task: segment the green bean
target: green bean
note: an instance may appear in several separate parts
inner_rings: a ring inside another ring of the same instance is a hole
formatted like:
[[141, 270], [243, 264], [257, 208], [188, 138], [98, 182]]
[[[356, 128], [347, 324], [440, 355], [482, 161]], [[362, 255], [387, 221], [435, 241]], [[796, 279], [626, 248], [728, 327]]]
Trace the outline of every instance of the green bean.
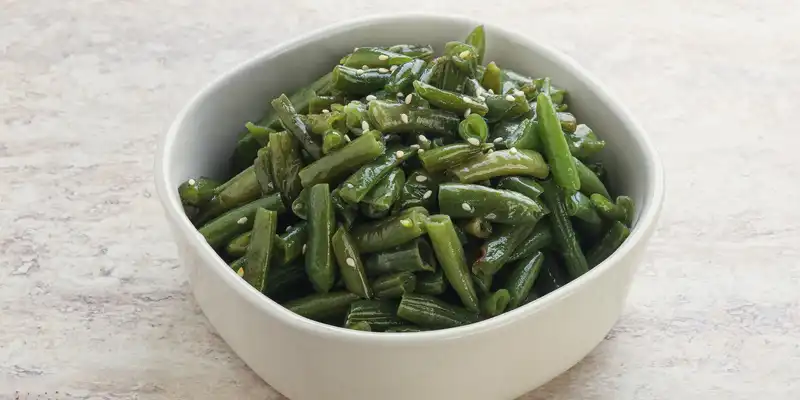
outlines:
[[344, 106], [343, 111], [345, 118], [345, 124], [349, 131], [354, 134], [359, 136], [363, 134], [364, 132], [369, 130], [369, 115], [367, 105], [358, 101], [352, 101]]
[[429, 209], [434, 207], [437, 203], [438, 184], [434, 181], [428, 173], [423, 170], [419, 170], [412, 173], [403, 185], [398, 205], [400, 209], [406, 209], [410, 207], [421, 206]]
[[522, 120], [515, 130], [511, 131], [508, 135], [502, 137], [500, 143], [504, 144], [506, 148], [512, 148], [533, 150], [540, 151], [542, 147], [537, 129], [538, 123], [534, 120], [525, 118], [527, 119]]
[[452, 174], [456, 176], [461, 183], [473, 183], [497, 177], [513, 175], [518, 176], [532, 176], [542, 179], [547, 177], [549, 173], [549, 167], [540, 154], [532, 150], [519, 150], [515, 148], [507, 150], [499, 150], [473, 158], [450, 170]]
[[449, 60], [447, 57], [439, 57], [434, 59], [428, 63], [420, 76], [419, 81], [430, 85], [439, 86], [441, 81], [441, 78], [444, 72], [444, 69]]
[[322, 150], [323, 154], [328, 154], [345, 146], [347, 142], [346, 136], [337, 130], [331, 129], [326, 132], [323, 137], [323, 141]]
[[500, 180], [497, 185], [497, 189], [502, 189], [514, 191], [535, 200], [542, 194], [544, 190], [541, 185], [531, 178], [525, 177], [517, 177], [514, 176], [510, 177], [505, 177]]
[[395, 215], [382, 220], [364, 223], [360, 225], [356, 225], [352, 230], [352, 234], [357, 246], [362, 253], [373, 253], [390, 249], [408, 242], [420, 236], [425, 233], [425, 220], [428, 214], [424, 208], [418, 207], [414, 207]]
[[535, 229], [533, 224], [522, 223], [518, 225], [501, 225], [484, 244], [481, 248], [481, 257], [472, 264], [472, 272], [476, 274], [493, 275], [497, 273], [506, 263], [516, 249], [528, 236]]
[[358, 218], [358, 206], [349, 204], [340, 198], [339, 193], [339, 189], [334, 189], [331, 193], [331, 201], [338, 220], [345, 228], [350, 229]]
[[369, 191], [373, 188], [396, 167], [417, 153], [412, 148], [391, 148], [385, 153], [373, 161], [363, 166], [349, 177], [345, 181], [339, 189], [339, 194], [341, 198], [351, 204], [355, 204], [363, 200]]
[[448, 215], [436, 215], [429, 217], [426, 226], [437, 258], [451, 287], [455, 290], [465, 307], [469, 310], [478, 312], [478, 300], [466, 263], [465, 255], [451, 220]]
[[557, 112], [557, 116], [561, 126], [562, 130], [566, 134], [571, 134], [575, 132], [577, 127], [577, 123], [576, 119], [573, 114], [566, 112]]
[[543, 252], [538, 251], [530, 255], [525, 257], [516, 262], [512, 267], [511, 275], [507, 279], [505, 286], [510, 296], [510, 300], [508, 306], [510, 310], [519, 307], [528, 296], [536, 280], [540, 273], [544, 258]]
[[488, 110], [485, 116], [488, 122], [492, 123], [507, 119], [513, 119], [518, 117], [529, 116], [531, 113], [531, 108], [524, 95], [517, 91], [505, 95], [487, 94], [483, 95]]
[[440, 78], [438, 88], [444, 91], [459, 93], [463, 91], [464, 84], [467, 78], [474, 77], [462, 71], [462, 70], [455, 65], [453, 57], [448, 57], [448, 60], [443, 64], [442, 71]]
[[238, 140], [234, 149], [233, 153], [230, 158], [230, 165], [234, 171], [239, 172], [250, 166], [257, 155], [258, 150], [262, 146], [254, 136], [248, 132], [248, 133]]
[[185, 204], [182, 204], [182, 208], [185, 214], [189, 220], [195, 223], [196, 219], [200, 212], [199, 208], [197, 207]]
[[431, 296], [418, 294], [406, 294], [403, 297], [398, 308], [397, 315], [401, 318], [423, 327], [432, 328], [447, 328], [470, 324], [478, 321], [479, 317], [476, 313], [477, 309], [474, 311], [451, 305]]
[[269, 146], [258, 150], [258, 154], [254, 162], [254, 170], [258, 184], [261, 188], [262, 194], [270, 194], [276, 191], [276, 187], [272, 178], [271, 168], [271, 164], [269, 156]]
[[369, 191], [360, 204], [362, 213], [367, 216], [373, 218], [381, 218], [387, 216], [391, 208], [399, 198], [405, 181], [405, 174], [401, 168], [394, 168], [381, 180]]
[[492, 146], [488, 144], [478, 146], [462, 143], [456, 143], [432, 149], [420, 154], [419, 158], [423, 166], [427, 172], [432, 173], [440, 172], [448, 169], [456, 167], [469, 160], [479, 155], [484, 151], [490, 149]]
[[618, 196], [616, 199], [617, 204], [621, 206], [625, 211], [625, 217], [622, 222], [628, 226], [632, 226], [635, 215], [635, 206], [633, 201], [630, 197], [626, 196]]
[[475, 237], [484, 239], [489, 237], [492, 232], [492, 226], [490, 222], [484, 219], [480, 218], [470, 218], [472, 219], [465, 220], [459, 224], [462, 229], [467, 233]]
[[352, 238], [344, 227], [340, 227], [333, 236], [331, 240], [333, 248], [342, 278], [348, 291], [357, 294], [363, 298], [368, 299], [372, 298], [372, 291], [366, 277], [366, 274], [357, 248]]
[[385, 87], [386, 91], [391, 93], [406, 92], [410, 92], [412, 89], [412, 83], [420, 77], [426, 65], [425, 61], [420, 59], [415, 59], [401, 65], [394, 69]]
[[482, 86], [488, 90], [490, 90], [494, 93], [498, 94], [502, 94], [502, 72], [498, 66], [494, 62], [490, 62], [486, 67], [481, 83]]
[[279, 235], [275, 243], [275, 254], [274, 259], [277, 265], [285, 265], [291, 263], [302, 255], [303, 249], [306, 245], [308, 240], [308, 225], [304, 220], [293, 226], [287, 227], [285, 233]]
[[479, 293], [485, 295], [491, 292], [491, 288], [493, 283], [493, 275], [480, 273], [477, 274], [473, 273], [471, 277], [472, 277], [473, 282], [478, 289]]
[[521, 194], [506, 190], [499, 190], [473, 184], [446, 183], [440, 185], [438, 198], [440, 211], [455, 218], [467, 218], [480, 217], [494, 223], [535, 224], [545, 213], [542, 207], [535, 201]]
[[305, 220], [307, 219], [307, 215], [308, 209], [307, 210], [308, 198], [308, 193], [310, 190], [310, 188], [305, 186], [294, 200], [291, 205], [291, 209], [293, 213], [299, 218]]
[[465, 79], [474, 78], [477, 76], [478, 59], [480, 58], [479, 50], [468, 43], [453, 41], [445, 44], [444, 55], [450, 57], [451, 65], [458, 69], [460, 73], [462, 84]]
[[311, 136], [309, 127], [302, 119], [287, 96], [283, 94], [275, 99], [271, 103], [284, 129], [289, 132], [314, 159], [318, 159], [322, 157], [321, 147], [315, 142]]
[[[308, 126], [312, 134], [324, 137], [325, 133], [331, 130], [335, 130], [339, 132], [344, 133], [348, 131], [349, 127], [347, 123], [348, 114], [345, 114], [344, 105], [341, 111], [335, 111], [319, 114], [310, 114], [305, 117]], [[335, 105], [331, 105], [332, 108]], [[360, 122], [358, 124], [360, 127]]]
[[566, 136], [571, 154], [578, 159], [586, 159], [595, 155], [605, 147], [605, 141], [599, 139], [589, 127], [584, 124], [578, 124], [573, 133], [566, 133]]
[[341, 149], [326, 156], [304, 167], [298, 174], [304, 187], [309, 187], [319, 183], [331, 183], [356, 170], [363, 165], [373, 160], [384, 153], [385, 147], [377, 132], [363, 135], [354, 140]]
[[590, 249], [587, 253], [586, 259], [589, 266], [594, 267], [610, 256], [627, 238], [631, 231], [623, 224], [617, 221], [615, 221], [607, 233], [603, 237], [600, 242]]
[[433, 48], [429, 45], [401, 44], [390, 46], [385, 49], [387, 50], [396, 53], [405, 55], [410, 57], [422, 59], [427, 61], [431, 59], [434, 53]]
[[317, 114], [323, 112], [323, 110], [328, 110], [331, 105], [342, 101], [342, 98], [337, 96], [315, 96], [309, 101], [309, 105], [308, 114]]
[[351, 323], [347, 323], [345, 324], [345, 328], [353, 330], [364, 331], [369, 332], [373, 331], [369, 323], [365, 321], [359, 321], [357, 322]]
[[215, 189], [221, 184], [217, 181], [206, 177], [195, 178], [189, 179], [181, 184], [178, 189], [179, 194], [182, 204], [198, 207], [202, 206], [208, 202], [216, 194]]
[[510, 296], [508, 290], [504, 289], [500, 289], [486, 296], [481, 302], [481, 309], [482, 315], [490, 318], [502, 314], [508, 306], [510, 301]]
[[420, 81], [414, 81], [413, 84], [416, 93], [426, 100], [432, 105], [459, 114], [463, 114], [468, 110], [479, 115], [484, 115], [488, 110], [485, 103], [478, 99], [445, 90], [439, 89], [433, 86]]
[[261, 188], [257, 179], [254, 167], [252, 165], [238, 174], [225, 183], [216, 188], [217, 194], [208, 201], [201, 209], [202, 211], [196, 220], [198, 224], [204, 223], [222, 214], [227, 211], [256, 200], [262, 195]]
[[481, 143], [485, 143], [488, 136], [488, 126], [483, 118], [476, 114], [470, 114], [460, 123], [458, 132], [460, 137], [465, 141], [474, 146], [479, 146]]
[[246, 255], [247, 261], [243, 278], [258, 291], [264, 290], [265, 282], [269, 272], [272, 253], [273, 242], [277, 227], [277, 214], [275, 211], [258, 208], [255, 213], [253, 229], [250, 243], [247, 248]]
[[245, 254], [251, 238], [251, 230], [236, 237], [230, 241], [226, 247], [226, 253], [233, 257], [243, 257]]
[[292, 135], [285, 131], [270, 134], [269, 151], [270, 170], [273, 180], [279, 191], [284, 202], [287, 206], [291, 206], [293, 201], [298, 197], [302, 189], [301, 183], [298, 173], [303, 167], [297, 142]]
[[530, 78], [522, 75], [512, 70], [508, 69], [503, 69], [502, 72], [503, 87], [501, 88], [502, 93], [508, 93], [509, 91], [519, 89], [525, 85], [533, 82], [534, 81]]
[[420, 272], [416, 274], [417, 278], [415, 293], [433, 295], [439, 295], [445, 292], [447, 286], [447, 282], [444, 277], [443, 270], [440, 268], [433, 272]]
[[243, 277], [246, 264], [247, 264], [247, 258], [245, 257], [240, 257], [232, 262], [231, 264], [230, 262], [230, 267], [241, 277]]
[[538, 125], [539, 135], [543, 143], [544, 152], [552, 172], [553, 178], [558, 185], [569, 191], [578, 191], [581, 187], [581, 183], [574, 160], [571, 154], [563, 132], [560, 125], [550, 97], [543, 93], [538, 95], [537, 100], [536, 111], [538, 118]]
[[602, 222], [599, 215], [596, 210], [591, 201], [587, 196], [580, 192], [576, 192], [571, 195], [566, 197], [565, 202], [567, 214], [572, 217], [574, 217], [590, 224], [600, 226]]
[[585, 257], [581, 249], [569, 218], [564, 200], [563, 190], [554, 183], [551, 179], [542, 183], [545, 190], [542, 196], [546, 204], [551, 211], [550, 218], [552, 225], [554, 241], [558, 246], [569, 273], [572, 278], [576, 278], [588, 271], [588, 265]]
[[625, 221], [626, 217], [626, 210], [620, 205], [612, 202], [604, 196], [598, 193], [590, 195], [590, 199], [592, 204], [600, 215], [604, 218], [610, 221]]
[[568, 274], [562, 266], [555, 262], [555, 258], [551, 254], [546, 254], [539, 275], [535, 281], [534, 286], [531, 292], [536, 292], [538, 296], [543, 296], [569, 283], [570, 279]]
[[584, 164], [579, 159], [572, 157], [573, 161], [576, 167], [577, 174], [580, 181], [580, 191], [589, 197], [593, 194], [600, 194], [609, 199], [610, 196], [605, 186], [599, 178]]
[[480, 25], [475, 28], [471, 32], [466, 38], [465, 42], [475, 48], [477, 52], [477, 64], [482, 64], [486, 49], [486, 42], [484, 29], [484, 25]]
[[384, 133], [425, 133], [443, 136], [452, 136], [456, 134], [460, 121], [459, 116], [451, 112], [441, 110], [413, 108], [408, 104], [396, 104], [378, 100], [374, 100], [369, 103], [369, 112], [376, 128]]
[[344, 315], [352, 303], [360, 299], [359, 295], [344, 291], [339, 292], [319, 293], [284, 303], [284, 307], [293, 312], [304, 317], [318, 321], [337, 316]]
[[334, 217], [331, 202], [329, 184], [318, 184], [311, 187], [308, 197], [308, 240], [305, 255], [305, 264], [306, 272], [315, 290], [320, 293], [326, 293], [333, 287], [335, 276], [334, 256], [331, 242], [334, 226]]
[[412, 57], [375, 47], [359, 47], [354, 50], [354, 52], [343, 58], [339, 63], [345, 66], [359, 68], [365, 65], [376, 68], [383, 67], [387, 68], [393, 65], [400, 65], [412, 61]]
[[376, 298], [384, 300], [389, 299], [398, 298], [407, 293], [413, 293], [416, 286], [416, 277], [412, 272], [404, 271], [378, 277], [371, 284], [372, 290]]
[[406, 243], [398, 247], [388, 250], [371, 254], [365, 262], [365, 267], [366, 271], [369, 276], [376, 276], [399, 272], [435, 271], [437, 266], [436, 260], [429, 244], [424, 238], [417, 238]]
[[551, 245], [553, 237], [548, 221], [542, 219], [534, 228], [534, 229], [522, 243], [517, 247], [509, 258], [508, 262], [516, 261], [523, 258], [527, 257], [544, 248]]
[[345, 326], [358, 323], [368, 323], [372, 330], [377, 331], [385, 331], [391, 328], [407, 325], [407, 322], [399, 318], [396, 314], [398, 306], [396, 302], [387, 301], [365, 300], [360, 300], [351, 304], [347, 315], [345, 319]]
[[207, 223], [198, 230], [203, 236], [212, 248], [220, 248], [225, 245], [233, 238], [252, 229], [255, 213], [258, 208], [263, 208], [276, 211], [280, 214], [286, 211], [286, 210], [278, 194], [273, 194], [231, 210]]
[[378, 90], [384, 87], [389, 80], [390, 76], [389, 70], [384, 68], [378, 69], [369, 69], [365, 70], [358, 68], [353, 68], [339, 65], [335, 67], [333, 73], [333, 82], [334, 88], [349, 95], [358, 96], [362, 96]]

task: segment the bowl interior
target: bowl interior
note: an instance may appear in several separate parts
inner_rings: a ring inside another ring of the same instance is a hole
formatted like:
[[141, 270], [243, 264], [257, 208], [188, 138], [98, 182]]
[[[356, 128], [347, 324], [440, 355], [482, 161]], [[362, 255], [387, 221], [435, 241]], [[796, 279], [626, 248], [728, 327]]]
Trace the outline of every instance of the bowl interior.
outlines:
[[[227, 170], [229, 157], [245, 122], [258, 120], [269, 105], [269, 101], [284, 92], [288, 94], [331, 70], [341, 57], [357, 46], [411, 43], [431, 44], [439, 52], [447, 41], [462, 40], [477, 23], [466, 19], [443, 17], [410, 15], [398, 17], [365, 19], [328, 29], [321, 33], [315, 33], [267, 52], [243, 64], [206, 87], [180, 114], [162, 142], [157, 167], [157, 184], [168, 214], [191, 241], [199, 238], [188, 219], [182, 216], [182, 210], [176, 188], [183, 180], [201, 175], [222, 178]], [[502, 67], [535, 77], [550, 76], [554, 84], [567, 89], [570, 109], [580, 122], [588, 125], [608, 144], [598, 159], [604, 162], [609, 172], [611, 193], [631, 195], [637, 206], [637, 222], [630, 238], [624, 246], [636, 241], [642, 217], [647, 225], [655, 221], [663, 192], [660, 162], [640, 127], [628, 117], [627, 111], [592, 78], [571, 60], [549, 48], [532, 42], [524, 37], [487, 25], [487, 48], [486, 61], [495, 61]]]

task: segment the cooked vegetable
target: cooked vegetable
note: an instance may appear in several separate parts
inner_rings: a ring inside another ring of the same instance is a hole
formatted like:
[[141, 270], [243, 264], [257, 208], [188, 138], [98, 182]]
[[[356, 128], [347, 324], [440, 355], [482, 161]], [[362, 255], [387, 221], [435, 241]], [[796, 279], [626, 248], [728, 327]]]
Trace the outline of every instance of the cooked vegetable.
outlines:
[[[270, 100], [271, 107], [261, 119], [245, 123], [229, 158], [230, 174], [188, 178], [178, 186], [177, 196], [187, 216], [210, 245], [243, 281], [301, 316], [347, 329], [401, 334], [466, 325], [518, 308], [568, 284], [611, 255], [628, 237], [636, 212], [632, 198], [607, 191], [608, 173], [601, 163], [605, 142], [570, 109], [566, 89], [553, 86], [548, 77], [530, 77], [485, 58], [488, 41], [483, 26], [478, 26], [462, 38], [442, 44], [444, 52], [436, 56], [432, 46], [413, 44], [357, 47], [339, 60], [329, 60], [330, 71], [309, 85]], [[534, 71], [538, 66], [517, 66]]]

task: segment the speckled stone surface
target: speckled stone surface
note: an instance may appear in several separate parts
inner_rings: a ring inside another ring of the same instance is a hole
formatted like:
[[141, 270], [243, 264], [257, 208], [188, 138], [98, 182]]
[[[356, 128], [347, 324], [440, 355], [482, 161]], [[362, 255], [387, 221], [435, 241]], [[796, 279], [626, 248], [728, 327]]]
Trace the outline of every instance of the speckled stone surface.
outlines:
[[355, 15], [413, 9], [436, 12], [453, 10], [512, 28], [557, 46], [591, 70], [622, 98], [651, 134], [664, 159], [669, 183], [664, 213], [644, 265], [639, 271], [624, 315], [606, 340], [576, 367], [521, 399], [800, 399], [800, 197], [797, 118], [800, 107], [800, 7], [796, 1], [645, 1], [515, 2], [515, 6], [492, 6], [484, 1], [327, 2], [143, 0], [139, 1], [43, 0], [0, 0], [0, 398], [43, 399], [283, 399], [245, 366], [215, 334], [192, 299], [153, 188], [152, 167], [156, 140], [182, 105], [205, 83], [253, 54], [312, 28]]

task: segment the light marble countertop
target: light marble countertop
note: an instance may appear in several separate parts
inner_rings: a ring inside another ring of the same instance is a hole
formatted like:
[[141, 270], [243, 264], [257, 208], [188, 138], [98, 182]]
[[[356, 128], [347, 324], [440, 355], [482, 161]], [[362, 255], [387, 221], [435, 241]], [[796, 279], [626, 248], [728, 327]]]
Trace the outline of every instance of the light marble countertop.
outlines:
[[0, 399], [173, 399], [282, 398], [251, 372], [213, 331], [191, 297], [152, 184], [154, 144], [181, 106], [205, 83], [253, 54], [310, 29], [356, 15], [406, 10], [439, 11], [451, 10], [504, 25], [557, 46], [587, 67], [623, 99], [653, 137], [666, 165], [668, 188], [664, 213], [645, 262], [637, 275], [625, 313], [608, 338], [576, 367], [522, 399], [800, 399], [800, 197], [797, 118], [800, 112], [800, 9], [796, 1], [648, 1], [516, 2], [514, 7], [469, 0], [377, 2], [364, 0], [340, 2], [227, 0], [223, 1], [170, 1], [0, 0]]

